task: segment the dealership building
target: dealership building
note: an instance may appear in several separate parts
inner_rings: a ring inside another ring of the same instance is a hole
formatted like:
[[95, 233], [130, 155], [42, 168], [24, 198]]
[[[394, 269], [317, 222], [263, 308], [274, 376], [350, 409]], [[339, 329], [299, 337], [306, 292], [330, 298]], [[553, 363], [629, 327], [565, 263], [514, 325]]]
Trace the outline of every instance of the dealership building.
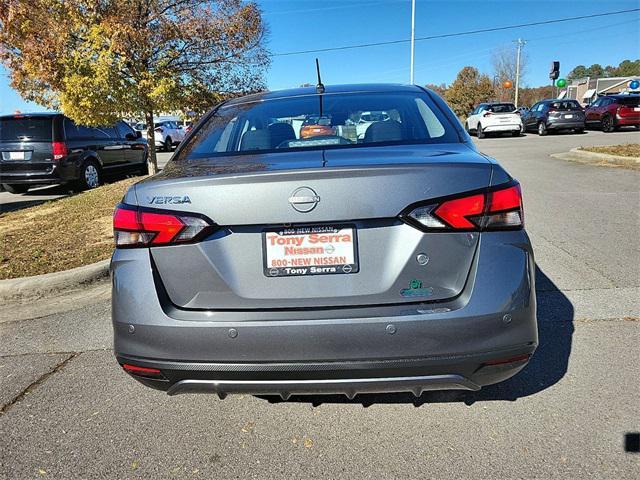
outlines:
[[636, 77], [603, 77], [599, 78], [583, 77], [584, 78], [574, 79], [566, 88], [563, 97], [577, 100], [584, 104], [589, 104], [596, 100], [598, 96], [625, 93], [640, 93], [640, 89], [632, 90], [629, 85], [631, 81], [636, 80]]

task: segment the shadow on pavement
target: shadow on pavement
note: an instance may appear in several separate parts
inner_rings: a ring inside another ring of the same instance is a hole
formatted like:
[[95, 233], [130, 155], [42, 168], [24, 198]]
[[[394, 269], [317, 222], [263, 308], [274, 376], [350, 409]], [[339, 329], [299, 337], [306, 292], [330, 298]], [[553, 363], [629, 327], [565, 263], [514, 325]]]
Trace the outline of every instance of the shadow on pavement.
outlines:
[[[563, 378], [567, 370], [572, 344], [574, 309], [570, 301], [536, 265], [536, 282], [537, 312], [539, 335], [539, 345], [529, 364], [515, 376], [501, 383], [488, 386], [477, 392], [459, 391], [442, 391], [426, 392], [418, 398], [409, 393], [387, 394], [361, 394], [350, 400], [344, 395], [325, 395], [293, 396], [289, 398], [288, 402], [310, 403], [315, 406], [325, 403], [360, 404], [366, 407], [375, 404], [413, 404], [417, 406], [430, 403], [463, 402], [469, 405], [479, 401], [505, 400], [509, 401], [535, 394], [552, 386]], [[285, 402], [279, 397], [261, 397], [273, 403]]]

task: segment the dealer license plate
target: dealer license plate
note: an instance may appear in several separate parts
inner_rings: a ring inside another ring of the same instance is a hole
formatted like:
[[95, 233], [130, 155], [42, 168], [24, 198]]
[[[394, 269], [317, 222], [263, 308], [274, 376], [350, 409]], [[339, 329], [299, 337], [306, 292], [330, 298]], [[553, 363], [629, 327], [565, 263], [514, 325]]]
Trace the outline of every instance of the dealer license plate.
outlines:
[[298, 276], [357, 273], [359, 269], [356, 230], [353, 225], [324, 225], [322, 226], [311, 226], [291, 227], [267, 230], [263, 232], [263, 262], [264, 274], [269, 277]]

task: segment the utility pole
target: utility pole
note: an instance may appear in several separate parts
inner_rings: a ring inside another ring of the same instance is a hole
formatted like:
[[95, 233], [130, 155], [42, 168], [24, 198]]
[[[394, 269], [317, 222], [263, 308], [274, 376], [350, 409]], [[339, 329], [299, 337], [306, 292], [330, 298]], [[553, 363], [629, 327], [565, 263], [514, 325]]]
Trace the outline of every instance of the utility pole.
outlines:
[[410, 84], [414, 84], [414, 55], [415, 33], [415, 4], [416, 0], [412, 0], [411, 28], [411, 43], [410, 52], [411, 50], [410, 57]]
[[519, 38], [517, 41], [517, 52], [516, 67], [515, 90], [515, 97], [514, 102], [516, 107], [518, 107], [519, 88], [520, 72], [521, 51], [522, 47], [527, 43]]

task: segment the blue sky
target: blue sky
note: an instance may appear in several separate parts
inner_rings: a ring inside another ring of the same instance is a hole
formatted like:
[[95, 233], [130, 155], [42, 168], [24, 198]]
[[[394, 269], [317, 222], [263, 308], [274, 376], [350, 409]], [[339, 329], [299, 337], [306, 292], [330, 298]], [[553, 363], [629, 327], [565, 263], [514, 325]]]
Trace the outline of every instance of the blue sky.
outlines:
[[[529, 60], [523, 84], [533, 86], [547, 84], [549, 64], [553, 60], [561, 61], [561, 75], [565, 75], [574, 65], [595, 63], [616, 65], [625, 58], [636, 59], [640, 57], [640, 15], [631, 13], [544, 26], [526, 27], [514, 30], [416, 42], [415, 79], [417, 84], [452, 82], [457, 72], [466, 65], [472, 65], [487, 73], [491, 73], [491, 54], [495, 48], [511, 45], [519, 36], [528, 42], [524, 48]], [[275, 53], [404, 39], [410, 36], [411, 0], [258, 0], [269, 28], [268, 49]], [[416, 10], [416, 37], [426, 36], [636, 8], [640, 8], [640, 0], [511, 0], [480, 1], [454, 0], [443, 1], [418, 0]], [[275, 56], [267, 76], [268, 87], [272, 90], [297, 86], [306, 82], [315, 83], [314, 57], [320, 57], [323, 79], [325, 84], [378, 82], [408, 83], [409, 79], [409, 43], [323, 53], [288, 56]], [[0, 68], [0, 114], [12, 112], [17, 109], [24, 111], [42, 110], [38, 106], [27, 104], [9, 87], [6, 72]]]

